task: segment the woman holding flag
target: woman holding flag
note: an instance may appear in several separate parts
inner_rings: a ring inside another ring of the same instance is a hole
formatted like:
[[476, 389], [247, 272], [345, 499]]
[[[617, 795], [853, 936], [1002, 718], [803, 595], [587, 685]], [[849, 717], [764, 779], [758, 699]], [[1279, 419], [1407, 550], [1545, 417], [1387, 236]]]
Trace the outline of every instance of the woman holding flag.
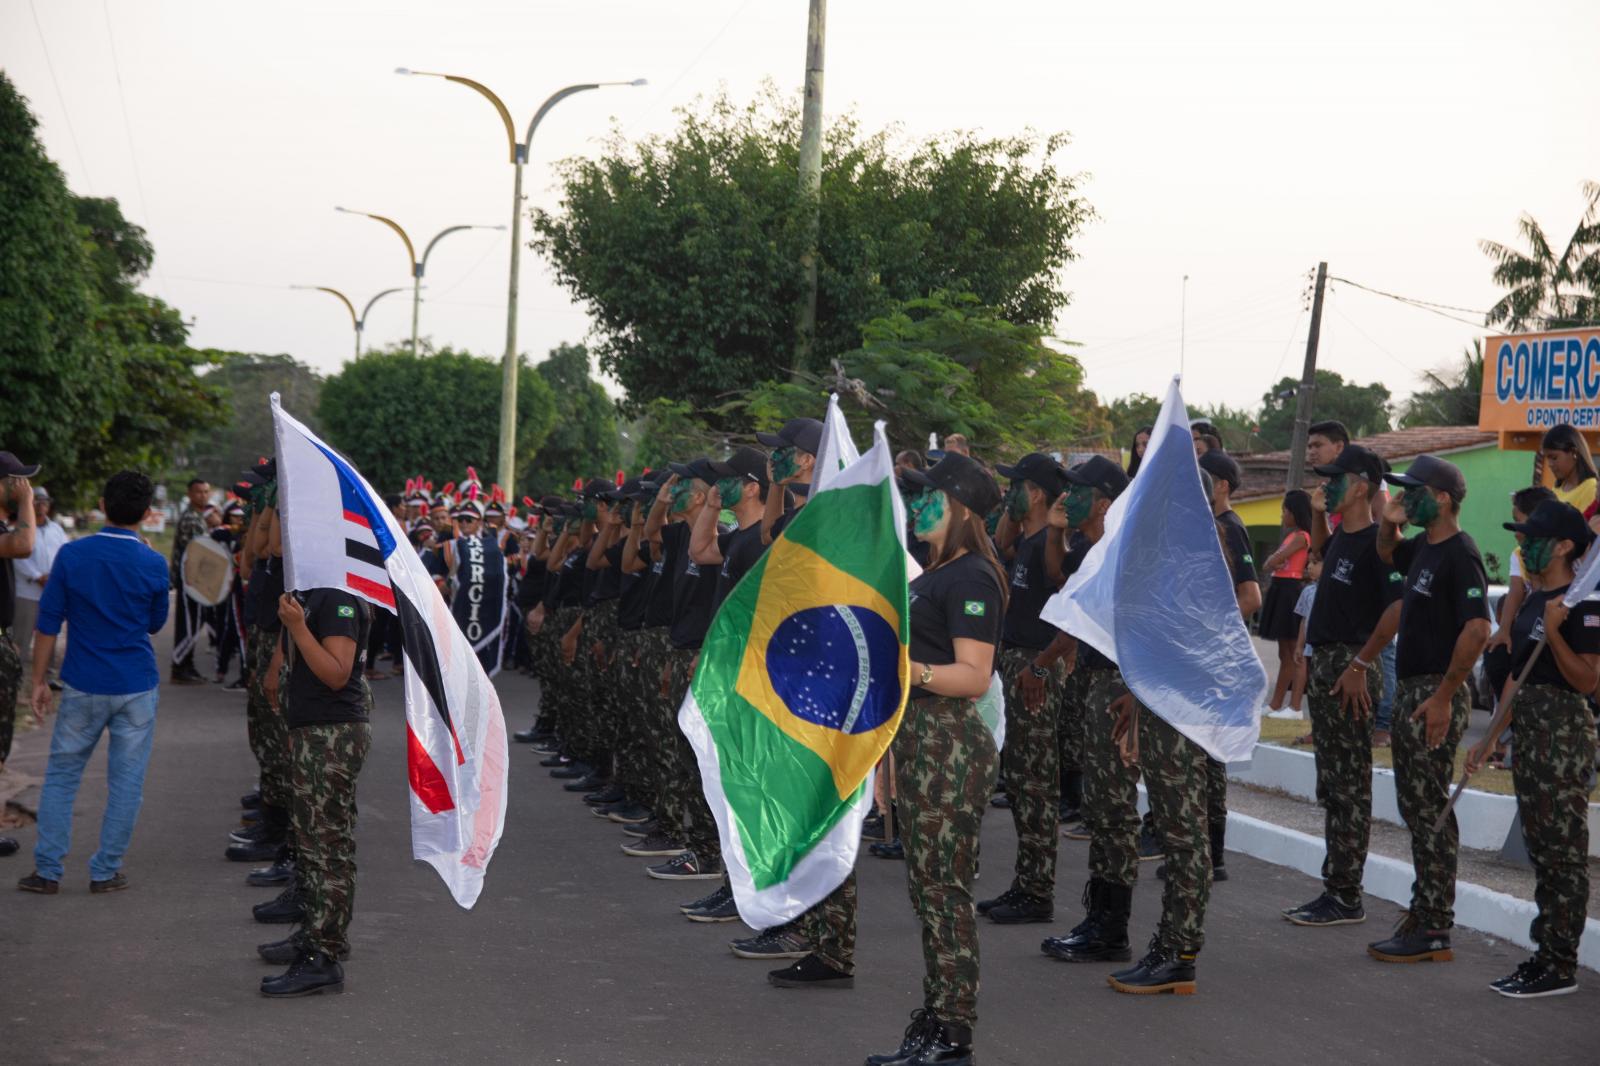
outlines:
[[959, 453], [948, 453], [929, 471], [904, 470], [903, 479], [922, 490], [911, 502], [914, 535], [931, 547], [931, 566], [910, 583], [910, 697], [893, 745], [910, 896], [919, 916], [926, 967], [924, 1008], [917, 1011], [898, 1051], [867, 1058], [867, 1066], [960, 1066], [972, 1063], [979, 967], [976, 914], [972, 897], [981, 821], [996, 780], [999, 758], [992, 731], [975, 702], [989, 690], [1006, 602], [1004, 574], [982, 520], [1000, 502], [1000, 491], [981, 465]]
[[[1539, 579], [1539, 588], [1530, 590], [1511, 627], [1512, 674], [1501, 697], [1502, 704], [1516, 696], [1516, 755], [1512, 770], [1523, 834], [1535, 870], [1538, 916], [1531, 925], [1538, 952], [1510, 975], [1491, 984], [1492, 990], [1511, 998], [1537, 998], [1577, 992], [1575, 973], [1589, 899], [1587, 785], [1596, 752], [1596, 731], [1586, 698], [1600, 683], [1600, 604], [1586, 599], [1569, 610], [1564, 601], [1578, 561], [1594, 539], [1577, 508], [1552, 499], [1539, 504], [1525, 522], [1504, 524], [1518, 536], [1526, 572]], [[1465, 769], [1469, 775], [1484, 764], [1497, 739], [1497, 731], [1487, 734], [1469, 753]]]

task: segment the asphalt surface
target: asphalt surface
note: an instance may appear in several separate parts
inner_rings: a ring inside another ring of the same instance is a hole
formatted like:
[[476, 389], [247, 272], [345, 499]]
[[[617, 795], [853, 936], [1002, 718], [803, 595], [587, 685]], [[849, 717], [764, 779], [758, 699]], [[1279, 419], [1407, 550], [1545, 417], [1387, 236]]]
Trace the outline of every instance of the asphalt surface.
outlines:
[[[896, 1046], [909, 1012], [920, 1005], [921, 954], [900, 864], [862, 857], [857, 985], [853, 991], [776, 990], [765, 983], [766, 964], [735, 959], [725, 946], [743, 925], [697, 925], [680, 918], [675, 907], [710, 890], [709, 882], [655, 882], [617, 848], [624, 836], [550, 781], [525, 746], [514, 746], [507, 828], [476, 910], [459, 911], [429, 867], [410, 861], [400, 685], [378, 682], [374, 745], [360, 784], [359, 886], [345, 994], [272, 1002], [257, 994], [260, 977], [277, 971], [256, 959], [253, 946], [285, 931], [253, 922], [248, 907], [273, 895], [242, 884], [248, 867], [222, 859], [254, 767], [245, 743], [243, 697], [211, 686], [165, 689], [141, 819], [125, 868], [133, 887], [120, 895], [90, 896], [87, 870], [105, 794], [103, 755], [96, 758], [79, 799], [77, 831], [62, 894], [48, 898], [0, 890], [0, 1065], [58, 1064], [652, 1064], [853, 1063]], [[1366, 958], [1364, 944], [1385, 935], [1398, 909], [1376, 901], [1364, 926], [1305, 931], [1280, 920], [1279, 909], [1314, 897], [1319, 886], [1300, 874], [1234, 855], [1230, 881], [1215, 887], [1196, 997], [1123, 997], [1105, 986], [1106, 966], [1071, 966], [1043, 957], [1037, 943], [1077, 922], [1087, 845], [1063, 841], [1055, 924], [984, 928], [979, 1058], [984, 1064], [1226, 1062], [1247, 1064], [1594, 1063], [1600, 1053], [1600, 976], [1583, 970], [1579, 995], [1519, 1004], [1485, 989], [1523, 959], [1523, 950], [1460, 930], [1453, 964], [1385, 965]], [[1008, 813], [992, 810], [985, 826], [983, 896], [1005, 888], [1015, 847]], [[499, 681], [512, 729], [531, 722], [537, 686], [514, 674]], [[1135, 937], [1142, 944], [1158, 919], [1159, 885], [1147, 863], [1135, 898]], [[15, 761], [24, 772], [42, 771], [44, 735], [24, 736]], [[4, 877], [27, 874], [33, 829], [19, 832], [25, 851], [0, 863]]]

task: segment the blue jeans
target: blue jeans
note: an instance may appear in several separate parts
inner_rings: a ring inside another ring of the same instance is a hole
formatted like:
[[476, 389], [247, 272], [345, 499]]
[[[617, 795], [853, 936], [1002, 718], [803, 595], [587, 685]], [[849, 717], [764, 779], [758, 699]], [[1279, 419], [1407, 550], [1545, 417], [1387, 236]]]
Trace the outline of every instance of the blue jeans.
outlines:
[[1396, 669], [1396, 640], [1391, 640], [1381, 653], [1380, 658], [1382, 674], [1382, 696], [1378, 702], [1375, 717], [1375, 729], [1381, 731], [1390, 731], [1397, 684]]
[[63, 861], [70, 847], [74, 804], [84, 770], [103, 732], [109, 732], [108, 759], [108, 797], [101, 830], [99, 849], [90, 859], [91, 880], [108, 880], [116, 874], [128, 845], [142, 801], [143, 782], [152, 747], [158, 700], [158, 689], [120, 695], [95, 695], [64, 687], [53, 731], [48, 764], [39, 805], [34, 867], [43, 879], [62, 880]]

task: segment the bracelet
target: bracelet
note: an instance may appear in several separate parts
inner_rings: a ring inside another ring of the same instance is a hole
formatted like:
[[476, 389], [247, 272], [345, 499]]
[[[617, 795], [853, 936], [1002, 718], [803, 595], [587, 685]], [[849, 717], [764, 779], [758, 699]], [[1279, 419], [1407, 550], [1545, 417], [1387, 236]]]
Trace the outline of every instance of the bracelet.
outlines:
[[1362, 661], [1357, 657], [1352, 659], [1350, 666], [1356, 669], [1360, 672], [1366, 672], [1372, 664]]

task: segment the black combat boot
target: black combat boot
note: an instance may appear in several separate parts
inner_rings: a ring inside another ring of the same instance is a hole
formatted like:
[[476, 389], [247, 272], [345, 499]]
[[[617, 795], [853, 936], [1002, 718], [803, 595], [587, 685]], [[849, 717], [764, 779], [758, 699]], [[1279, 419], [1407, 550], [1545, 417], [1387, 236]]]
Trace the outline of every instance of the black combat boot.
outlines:
[[269, 887], [285, 885], [291, 882], [294, 876], [295, 865], [286, 848], [280, 848], [272, 865], [254, 869], [246, 878], [246, 884], [255, 887]]
[[1016, 924], [1053, 922], [1054, 913], [1053, 900], [1019, 891], [1011, 901], [993, 906], [986, 915], [990, 920], [998, 924]]
[[911, 1025], [907, 1028], [900, 1048], [891, 1053], [870, 1056], [865, 1060], [866, 1066], [975, 1066], [970, 1028], [942, 1021], [926, 1009], [913, 1012]]
[[1226, 821], [1210, 825], [1209, 830], [1210, 853], [1213, 869], [1213, 882], [1220, 882], [1227, 881], [1229, 877], [1226, 867], [1225, 847], [1226, 831]]
[[1089, 918], [1066, 937], [1049, 939], [1040, 947], [1048, 954], [1063, 961], [1078, 962], [1126, 961], [1132, 957], [1127, 932], [1133, 892], [1132, 887], [1091, 881]]
[[[308, 934], [302, 929], [298, 929], [284, 940], [259, 945], [257, 949], [259, 955], [264, 961], [276, 964], [289, 965], [312, 950]], [[351, 950], [347, 944], [338, 954], [338, 961], [343, 962], [350, 958]]]
[[1407, 911], [1391, 938], [1368, 945], [1368, 953], [1374, 958], [1384, 962], [1413, 963], [1428, 961], [1446, 962], [1454, 959], [1448, 929], [1427, 929]]
[[1108, 982], [1113, 989], [1127, 994], [1150, 995], [1168, 993], [1179, 995], [1192, 995], [1196, 992], [1195, 971], [1195, 952], [1181, 951], [1166, 945], [1159, 934], [1152, 938], [1149, 950], [1144, 958], [1132, 968], [1108, 976]]
[[273, 900], [252, 907], [254, 919], [264, 924], [291, 924], [301, 921], [305, 915], [297, 887], [293, 882]]
[[1011, 903], [1024, 894], [1014, 882], [1009, 888], [996, 897], [990, 899], [978, 901], [975, 906], [976, 913], [981, 916], [986, 916], [990, 911], [999, 906]]
[[287, 998], [318, 994], [324, 992], [339, 993], [343, 991], [343, 971], [338, 961], [320, 951], [307, 951], [294, 961], [285, 973], [276, 977], [263, 978], [260, 987], [263, 995], [273, 998]]

